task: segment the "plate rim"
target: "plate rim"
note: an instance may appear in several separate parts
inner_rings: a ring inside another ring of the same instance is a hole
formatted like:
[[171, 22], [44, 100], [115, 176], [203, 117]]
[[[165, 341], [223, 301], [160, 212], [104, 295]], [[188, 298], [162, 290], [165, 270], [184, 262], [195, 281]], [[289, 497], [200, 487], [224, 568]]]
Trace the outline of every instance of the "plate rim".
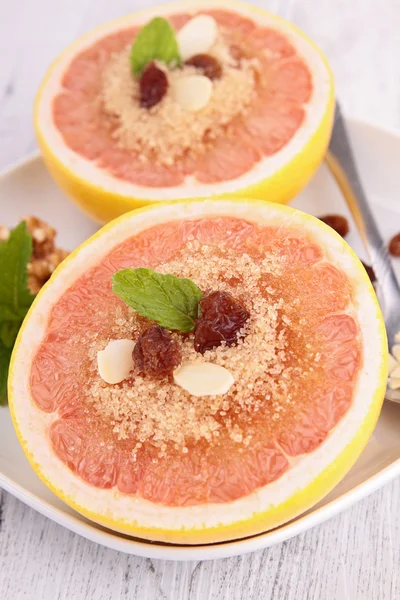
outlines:
[[115, 532], [100, 527], [94, 522], [82, 521], [74, 515], [66, 513], [41, 499], [0, 472], [0, 487], [36, 511], [73, 532], [89, 540], [114, 550], [145, 558], [177, 561], [182, 562], [194, 560], [210, 560], [227, 558], [261, 550], [290, 539], [332, 518], [379, 489], [400, 474], [400, 458], [376, 474], [344, 493], [339, 498], [328, 503], [273, 530], [246, 538], [213, 544], [195, 545], [164, 544], [122, 536]]
[[[78, 517], [52, 505], [0, 472], [0, 488], [2, 488], [44, 516], [89, 540], [115, 550], [142, 557], [177, 561], [221, 559], [257, 551], [285, 541], [335, 516], [380, 488], [400, 474], [400, 458], [337, 498], [273, 530], [245, 538], [208, 545], [169, 545], [121, 536], [118, 532], [105, 529], [87, 520], [83, 521]], [[359, 127], [371, 130], [375, 134], [392, 136], [400, 143], [400, 130], [380, 125], [371, 121], [366, 121], [356, 118], [345, 118], [351, 127]], [[19, 170], [43, 160], [39, 151], [34, 151], [0, 170], [0, 179], [12, 176]]]

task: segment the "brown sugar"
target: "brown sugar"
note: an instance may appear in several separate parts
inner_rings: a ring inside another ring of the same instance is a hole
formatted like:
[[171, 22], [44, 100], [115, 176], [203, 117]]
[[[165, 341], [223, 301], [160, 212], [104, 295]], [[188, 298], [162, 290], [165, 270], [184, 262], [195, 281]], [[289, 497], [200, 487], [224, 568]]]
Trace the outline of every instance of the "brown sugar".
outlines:
[[99, 417], [112, 423], [116, 438], [137, 440], [134, 451], [147, 441], [159, 448], [159, 456], [163, 456], [171, 445], [183, 452], [191, 442], [216, 440], [223, 432], [239, 444], [249, 444], [251, 440], [251, 424], [258, 414], [270, 415], [271, 426], [285, 415], [291, 404], [290, 386], [294, 368], [288, 359], [288, 331], [290, 324], [284, 303], [277, 290], [265, 285], [265, 274], [279, 276], [283, 265], [280, 257], [254, 258], [222, 246], [203, 246], [197, 241], [190, 241], [184, 251], [174, 261], [158, 266], [157, 271], [191, 278], [205, 292], [217, 289], [227, 291], [244, 304], [251, 315], [240, 334], [237, 345], [230, 347], [224, 345], [201, 354], [195, 351], [193, 333], [184, 337], [177, 333], [171, 334], [180, 346], [183, 362], [212, 362], [228, 369], [233, 375], [235, 382], [227, 394], [200, 398], [192, 396], [175, 384], [171, 376], [159, 379], [143, 376], [137, 371], [132, 372], [132, 377], [120, 384], [112, 386], [105, 384], [98, 375], [96, 364], [97, 351], [103, 349], [110, 339], [129, 337], [133, 330], [133, 339], [137, 338], [144, 327], [149, 325], [131, 309], [128, 319], [117, 312], [114, 330], [108, 339], [92, 340], [90, 351], [91, 363], [87, 399], [97, 410]]
[[188, 65], [167, 71], [163, 63], [157, 63], [158, 67], [166, 71], [169, 83], [167, 92], [161, 101], [150, 109], [140, 107], [140, 82], [132, 76], [130, 64], [130, 45], [121, 52], [115, 53], [104, 69], [100, 102], [113, 127], [113, 135], [121, 148], [135, 152], [145, 161], [150, 160], [166, 165], [172, 165], [178, 158], [191, 154], [200, 154], [205, 151], [209, 142], [214, 139], [237, 117], [244, 114], [255, 93], [256, 79], [259, 66], [257, 58], [242, 59], [238, 62], [231, 56], [229, 44], [225, 42], [226, 33], [222, 33], [209, 54], [222, 65], [221, 77], [213, 81], [213, 91], [209, 103], [197, 113], [186, 111], [174, 100], [171, 88], [176, 80], [198, 72], [194, 66]]

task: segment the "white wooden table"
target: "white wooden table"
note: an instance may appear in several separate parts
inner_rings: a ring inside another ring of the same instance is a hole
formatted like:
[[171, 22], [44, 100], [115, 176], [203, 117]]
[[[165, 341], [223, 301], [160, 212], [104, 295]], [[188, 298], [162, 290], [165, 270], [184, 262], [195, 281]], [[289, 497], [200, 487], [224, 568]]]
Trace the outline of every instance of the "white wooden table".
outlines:
[[[323, 525], [279, 546], [247, 556], [211, 562], [172, 563], [132, 557], [100, 547], [73, 534], [31, 510], [4, 492], [0, 495], [0, 600], [113, 600], [126, 599], [153, 600], [252, 600], [396, 600], [400, 598], [400, 483], [399, 479], [372, 496]], [[400, 128], [400, 0], [259, 0], [259, 4], [294, 21], [308, 32], [327, 53], [336, 76], [338, 93], [347, 114], [374, 121], [385, 126]], [[80, 33], [99, 23], [150, 4], [149, 0], [0, 0], [0, 168], [35, 150], [36, 146], [31, 121], [32, 104], [35, 91], [49, 61]]]

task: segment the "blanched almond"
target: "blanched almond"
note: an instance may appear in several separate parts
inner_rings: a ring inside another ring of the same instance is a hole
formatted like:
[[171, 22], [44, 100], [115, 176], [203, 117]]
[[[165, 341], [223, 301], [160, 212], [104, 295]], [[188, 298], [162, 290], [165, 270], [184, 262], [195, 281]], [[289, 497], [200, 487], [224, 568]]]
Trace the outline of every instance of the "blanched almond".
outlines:
[[171, 87], [172, 95], [176, 102], [178, 102], [184, 110], [195, 112], [199, 111], [209, 102], [212, 92], [212, 83], [208, 77], [201, 75], [189, 75], [187, 76], [181, 77], [175, 81]]
[[132, 340], [126, 339], [121, 339], [109, 342], [105, 349], [97, 353], [97, 363], [99, 375], [106, 383], [113, 384], [119, 383], [126, 379], [133, 367], [133, 361], [132, 354], [135, 344]]
[[391, 370], [390, 376], [395, 379], [398, 378], [400, 379], [400, 366], [398, 363], [396, 367], [392, 372]]
[[218, 34], [218, 27], [215, 19], [207, 15], [199, 15], [187, 22], [177, 33], [177, 40], [181, 57], [183, 62], [195, 55], [208, 52], [215, 42]]
[[389, 353], [388, 360], [388, 371], [390, 375], [396, 368], [400, 367], [400, 366], [399, 362]]
[[186, 363], [182, 365], [174, 371], [174, 379], [175, 383], [194, 396], [198, 397], [203, 396], [226, 394], [234, 382], [234, 378], [229, 370], [213, 363], [205, 362], [207, 363]]
[[391, 353], [398, 362], [400, 362], [400, 344], [395, 344], [392, 348]]
[[396, 378], [390, 377], [388, 381], [388, 385], [391, 390], [396, 390], [400, 389], [400, 378]]

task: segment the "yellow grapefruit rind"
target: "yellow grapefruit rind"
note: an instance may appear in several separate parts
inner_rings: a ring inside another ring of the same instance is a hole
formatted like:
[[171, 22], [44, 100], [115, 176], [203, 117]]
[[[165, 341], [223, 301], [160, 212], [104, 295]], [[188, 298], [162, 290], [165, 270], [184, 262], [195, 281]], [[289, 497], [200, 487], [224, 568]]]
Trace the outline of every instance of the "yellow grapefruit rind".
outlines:
[[[220, 198], [250, 198], [266, 200], [286, 204], [308, 183], [323, 159], [326, 152], [331, 135], [335, 103], [334, 84], [333, 76], [328, 62], [318, 46], [294, 25], [258, 7], [250, 6], [246, 4], [246, 8], [253, 10], [255, 18], [259, 15], [267, 15], [278, 23], [284, 23], [286, 28], [295, 32], [312, 46], [326, 67], [330, 82], [330, 91], [324, 114], [315, 132], [307, 141], [300, 152], [295, 155], [271, 176], [250, 186], [214, 196]], [[58, 158], [43, 133], [40, 121], [38, 108], [44, 90], [52, 72], [65, 55], [79, 43], [83, 38], [65, 50], [51, 65], [40, 87], [35, 101], [34, 116], [34, 124], [40, 149], [47, 167], [58, 185], [87, 215], [101, 223], [105, 223], [129, 211], [158, 201], [135, 197], [130, 197], [104, 189], [92, 181], [79, 177]], [[233, 9], [245, 6], [240, 0], [230, 0], [229, 7]], [[182, 3], [182, 10], [189, 10], [189, 3]], [[179, 7], [180, 3], [171, 3], [171, 8]], [[146, 14], [147, 10], [136, 12], [135, 15]], [[208, 197], [213, 194], [211, 185]], [[94, 30], [101, 32], [102, 26]]]
[[[376, 295], [363, 266], [351, 248], [343, 242], [349, 255], [358, 267], [360, 277], [364, 282], [375, 308], [375, 317], [379, 325], [380, 347], [376, 349], [376, 354], [379, 359], [379, 375], [367, 415], [359, 427], [351, 442], [345, 446], [332, 463], [327, 466], [310, 484], [298, 490], [287, 500], [277, 505], [271, 506], [245, 520], [236, 521], [229, 525], [222, 524], [215, 527], [173, 529], [144, 527], [137, 523], [98, 514], [77, 503], [73, 496], [66, 494], [58, 488], [43, 474], [41, 466], [27, 448], [26, 443], [21, 433], [14, 407], [14, 386], [13, 382], [16, 362], [24, 331], [31, 315], [42, 294], [54, 279], [61, 276], [66, 265], [86, 246], [130, 215], [126, 214], [106, 225], [69, 255], [55, 271], [50, 280], [37, 295], [26, 317], [17, 337], [10, 364], [8, 393], [10, 410], [14, 426], [21, 445], [34, 471], [52, 492], [72, 508], [89, 519], [113, 530], [144, 539], [169, 543], [195, 545], [220, 542], [242, 538], [270, 530], [296, 517], [314, 505], [335, 487], [357, 460], [367, 443], [376, 425], [385, 396], [388, 368], [388, 355], [386, 331], [383, 319]], [[251, 204], [270, 204], [256, 200], [248, 199], [242, 201]], [[152, 205], [136, 210], [131, 214], [152, 210]], [[332, 234], [332, 230], [321, 221], [320, 227], [325, 228]], [[315, 218], [304, 213], [305, 221]], [[281, 211], [294, 211], [288, 207], [281, 207]], [[225, 508], [229, 512], [229, 503]], [[189, 203], [197, 201], [192, 199]], [[166, 203], [172, 205], [176, 203]]]

